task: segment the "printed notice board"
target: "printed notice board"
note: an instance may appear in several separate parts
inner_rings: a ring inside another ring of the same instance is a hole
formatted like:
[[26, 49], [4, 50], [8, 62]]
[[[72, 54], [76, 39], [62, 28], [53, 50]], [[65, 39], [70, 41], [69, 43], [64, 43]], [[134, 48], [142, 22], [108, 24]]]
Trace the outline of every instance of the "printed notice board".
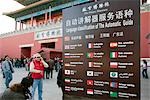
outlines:
[[63, 52], [64, 66], [63, 70], [64, 74], [64, 84], [65, 84], [64, 88], [65, 94], [85, 97], [98, 99], [109, 100], [115, 99], [122, 100], [127, 99], [136, 100], [140, 99], [140, 66], [139, 61], [140, 55], [139, 51], [140, 45], [140, 23], [139, 17], [140, 15], [139, 0], [100, 0], [100, 1], [71, 7], [63, 10]]

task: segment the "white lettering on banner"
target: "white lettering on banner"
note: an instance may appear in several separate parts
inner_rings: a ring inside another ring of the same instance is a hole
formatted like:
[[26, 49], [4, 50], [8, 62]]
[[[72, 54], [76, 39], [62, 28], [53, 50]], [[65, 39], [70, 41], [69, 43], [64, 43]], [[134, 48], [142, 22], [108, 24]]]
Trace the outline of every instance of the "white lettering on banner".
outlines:
[[134, 88], [135, 86], [135, 84], [129, 83], [119, 83], [119, 88], [125, 89], [130, 88]]
[[98, 22], [98, 15], [92, 15], [92, 23], [97, 22]]
[[[88, 30], [101, 29], [108, 28], [112, 28], [124, 26], [124, 27], [127, 26], [133, 26], [134, 24], [134, 20], [132, 19], [134, 12], [132, 9], [127, 9], [119, 10], [115, 12], [107, 12], [106, 14], [106, 12], [108, 9], [103, 11], [103, 12], [100, 13], [100, 12], [99, 9], [105, 7], [103, 6], [107, 7], [109, 6], [109, 2], [105, 2], [104, 4], [97, 4], [92, 7], [93, 6], [86, 7], [88, 8], [84, 7], [82, 10], [84, 13], [89, 14], [94, 14], [92, 15], [88, 15], [75, 18], [66, 20], [65, 24], [67, 25], [65, 26], [69, 28], [66, 28], [65, 32], [68, 33], [72, 34], [72, 33]], [[97, 11], [92, 11], [91, 9], [95, 10], [96, 9]], [[98, 11], [100, 14], [97, 14]], [[70, 26], [75, 26], [73, 27]], [[44, 36], [43, 34], [42, 36]], [[90, 12], [87, 12], [88, 11]], [[90, 25], [87, 25], [88, 24]], [[78, 26], [79, 25], [81, 26]]]
[[99, 14], [99, 20], [100, 22], [105, 21], [106, 21], [106, 13], [102, 13], [104, 14]]
[[96, 81], [95, 79], [94, 84], [94, 86], [102, 86], [102, 87], [106, 85], [109, 85], [109, 82], [103, 81]]
[[133, 15], [134, 14], [132, 9], [128, 9], [124, 10], [124, 17], [127, 18], [131, 18]]
[[66, 22], [66, 26], [71, 26], [71, 20], [67, 20]]
[[35, 39], [36, 40], [40, 40], [44, 39], [53, 38], [62, 37], [62, 28], [58, 28], [56, 29], [47, 30], [45, 31], [35, 32], [35, 37], [34, 35]]
[[111, 6], [110, 5], [110, 1], [109, 3], [108, 1], [103, 3], [97, 4], [95, 4], [91, 6], [85, 7], [82, 8], [82, 12], [88, 12], [88, 11], [101, 9], [107, 7]]
[[73, 44], [71, 45], [64, 45], [64, 49], [67, 50], [68, 50], [71, 49], [69, 50], [75, 49], [83, 46], [81, 45], [83, 44]]
[[110, 37], [110, 33], [100, 33], [100, 38], [109, 38]]
[[116, 15], [116, 19], [123, 19], [123, 10], [119, 10], [121, 11], [117, 11], [115, 15]]
[[114, 20], [114, 18], [115, 16], [113, 12], [109, 12], [107, 15], [107, 21]]
[[78, 24], [83, 24], [84, 22], [84, 18], [83, 17], [79, 17], [78, 20]]
[[68, 59], [73, 58], [79, 58], [83, 56], [83, 53], [64, 53], [64, 57], [66, 58], [70, 58]]
[[83, 83], [83, 80], [81, 79], [71, 79], [71, 84]]
[[[135, 43], [132, 41], [120, 41], [116, 42], [110, 42], [110, 48], [124, 48], [128, 46], [133, 45]], [[113, 33], [113, 35], [119, 36], [123, 36], [123, 32], [119, 32], [116, 34]]]
[[119, 97], [129, 98], [130, 97], [136, 97], [137, 95], [138, 94], [128, 93], [120, 92], [118, 93]]
[[105, 90], [98, 90], [94, 89], [94, 94], [102, 95], [105, 94], [109, 94], [109, 91]]
[[94, 34], [88, 34], [90, 35], [85, 35], [85, 39], [94, 39]]
[[84, 88], [75, 87], [71, 87], [71, 91], [84, 91]]
[[115, 32], [111, 35], [114, 35], [111, 37], [123, 37], [124, 36], [124, 32], [122, 31], [120, 32]]
[[72, 19], [72, 25], [77, 25], [77, 19]]
[[119, 73], [119, 78], [122, 78], [127, 79], [134, 76], [134, 74], [132, 73]]

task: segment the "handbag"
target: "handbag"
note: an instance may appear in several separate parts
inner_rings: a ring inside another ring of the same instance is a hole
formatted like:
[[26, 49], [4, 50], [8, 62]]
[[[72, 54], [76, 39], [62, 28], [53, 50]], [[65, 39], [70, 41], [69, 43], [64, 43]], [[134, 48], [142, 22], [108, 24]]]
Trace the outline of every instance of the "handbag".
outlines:
[[33, 81], [32, 74], [30, 71], [27, 76], [27, 78]]
[[10, 62], [8, 60], [8, 62], [10, 69], [11, 73], [14, 73], [14, 71], [12, 67]]

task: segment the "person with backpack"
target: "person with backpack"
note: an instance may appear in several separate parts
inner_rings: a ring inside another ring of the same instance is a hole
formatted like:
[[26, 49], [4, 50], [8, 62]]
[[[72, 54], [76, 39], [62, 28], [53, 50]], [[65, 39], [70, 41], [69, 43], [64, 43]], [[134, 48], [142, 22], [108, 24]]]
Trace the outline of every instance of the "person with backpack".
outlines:
[[29, 87], [32, 86], [33, 82], [33, 80], [32, 79], [28, 77], [24, 77], [20, 83], [14, 84], [9, 88], [4, 91], [4, 92], [0, 94], [0, 100], [31, 100], [32, 96], [30, 92]]

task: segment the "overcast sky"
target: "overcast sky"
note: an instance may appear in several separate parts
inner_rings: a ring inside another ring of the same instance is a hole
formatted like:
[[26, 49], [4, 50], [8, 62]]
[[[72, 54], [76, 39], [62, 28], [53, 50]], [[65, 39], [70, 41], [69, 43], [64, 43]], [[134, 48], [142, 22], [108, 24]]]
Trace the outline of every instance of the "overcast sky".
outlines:
[[0, 35], [2, 33], [11, 32], [9, 31], [14, 31], [15, 27], [15, 23], [14, 19], [11, 18], [1, 14], [4, 12], [9, 12], [14, 11], [23, 7], [23, 6], [13, 0], [0, 0]]

